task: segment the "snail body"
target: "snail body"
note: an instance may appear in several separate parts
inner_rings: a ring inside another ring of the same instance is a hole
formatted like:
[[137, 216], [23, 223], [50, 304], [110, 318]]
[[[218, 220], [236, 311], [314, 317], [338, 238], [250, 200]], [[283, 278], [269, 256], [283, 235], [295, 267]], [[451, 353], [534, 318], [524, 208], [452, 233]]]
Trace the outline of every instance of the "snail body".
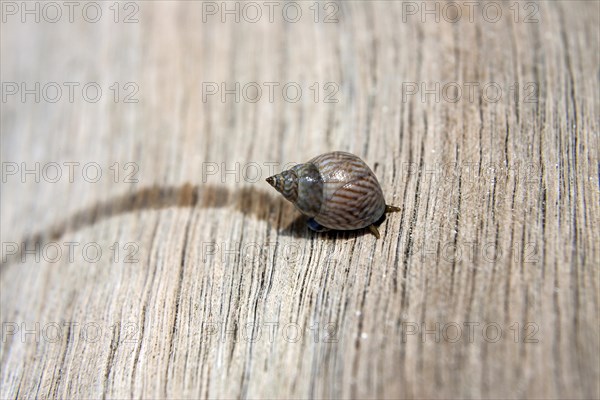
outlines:
[[288, 200], [303, 214], [309, 217], [308, 224], [309, 228], [316, 231], [322, 231], [330, 229], [339, 230], [354, 230], [368, 227], [378, 239], [379, 235], [374, 223], [380, 220], [386, 212], [398, 211], [399, 208], [386, 205], [381, 187], [374, 173], [362, 159], [350, 153], [337, 151], [320, 155], [303, 164], [299, 164], [279, 174], [267, 178], [267, 182], [283, 195]]

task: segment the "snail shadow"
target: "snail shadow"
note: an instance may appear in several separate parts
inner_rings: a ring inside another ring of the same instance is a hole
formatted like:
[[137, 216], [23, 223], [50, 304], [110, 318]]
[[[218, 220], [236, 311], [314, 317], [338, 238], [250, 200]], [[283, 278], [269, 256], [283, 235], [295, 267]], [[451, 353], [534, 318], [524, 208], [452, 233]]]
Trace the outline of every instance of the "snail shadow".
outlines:
[[[39, 249], [47, 242], [60, 239], [68, 233], [77, 231], [118, 215], [137, 212], [170, 208], [190, 208], [213, 209], [227, 207], [238, 211], [247, 216], [264, 221], [277, 229], [279, 235], [298, 238], [327, 240], [348, 239], [371, 234], [367, 228], [351, 231], [338, 231], [316, 232], [309, 229], [306, 223], [307, 218], [299, 213], [294, 206], [280, 195], [254, 186], [247, 186], [237, 189], [214, 185], [194, 185], [188, 183], [178, 186], [154, 186], [139, 188], [94, 204], [71, 214], [51, 226], [26, 236], [19, 241], [23, 244], [19, 253], [3, 254], [0, 269], [23, 259], [22, 249]], [[385, 217], [375, 225], [382, 223]]]
[[[1, 269], [9, 265], [23, 260], [23, 250], [35, 248], [37, 252], [46, 242], [58, 240], [68, 234], [88, 227], [110, 218], [120, 215], [145, 211], [172, 208], [193, 208], [206, 209], [231, 208], [253, 218], [265, 221], [279, 229], [278, 224], [287, 222], [294, 214], [294, 207], [279, 195], [253, 186], [232, 189], [221, 185], [194, 185], [186, 183], [178, 186], [156, 185], [146, 187], [136, 188], [126, 193], [114, 196], [77, 211], [36, 232], [26, 235], [19, 240], [20, 245], [17, 251], [2, 255]], [[297, 236], [306, 236], [298, 231]], [[278, 215], [281, 215], [281, 221], [278, 221]]]
[[[363, 236], [373, 236], [369, 229], [365, 228], [354, 230], [343, 231], [337, 230], [331, 230], [320, 232], [313, 231], [308, 227], [307, 222], [308, 217], [301, 215], [298, 211], [293, 210], [299, 215], [284, 228], [279, 233], [280, 235], [285, 236], [305, 238], [309, 239], [312, 238], [331, 241], [336, 240], [345, 240], [357, 238]], [[386, 215], [385, 214], [374, 224], [377, 228], [385, 221]]]
[[154, 186], [139, 188], [121, 195], [114, 196], [104, 201], [100, 201], [90, 206], [75, 212], [55, 224], [51, 228], [31, 236], [34, 237], [46, 236], [52, 239], [56, 239], [69, 232], [76, 231], [104, 220], [118, 215], [139, 212], [147, 210], [157, 210], [169, 208], [190, 208], [213, 209], [229, 207], [248, 215], [264, 220], [268, 220], [272, 217], [268, 211], [284, 201], [265, 191], [252, 187], [245, 187], [241, 189], [231, 189], [224, 186], [210, 185], [192, 185], [187, 183], [179, 186]]

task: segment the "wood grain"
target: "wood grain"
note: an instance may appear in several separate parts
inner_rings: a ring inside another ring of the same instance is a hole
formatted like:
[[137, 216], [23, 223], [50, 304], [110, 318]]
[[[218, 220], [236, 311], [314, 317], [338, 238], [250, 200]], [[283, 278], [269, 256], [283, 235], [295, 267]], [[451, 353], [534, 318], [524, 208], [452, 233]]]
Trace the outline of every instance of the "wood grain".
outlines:
[[[21, 19], [3, 10], [1, 144], [3, 176], [1, 196], [1, 398], [600, 398], [599, 288], [600, 234], [599, 4], [592, 1], [497, 2], [502, 18], [492, 23], [493, 9], [476, 6], [470, 22], [468, 6], [459, 2], [463, 18], [452, 24], [447, 3], [428, 3], [441, 17], [411, 13], [423, 3], [354, 1], [320, 6], [316, 24], [312, 2], [297, 2], [303, 14], [298, 22], [285, 22], [279, 4], [270, 23], [266, 6], [256, 23], [206, 13], [206, 7], [222, 3], [138, 1], [137, 23], [121, 23], [130, 10], [121, 3], [118, 24], [108, 3], [101, 3], [103, 17], [95, 24], [79, 17], [54, 23]], [[263, 181], [270, 173], [330, 150], [349, 151], [362, 157], [378, 175], [388, 203], [403, 207], [380, 225], [381, 241], [366, 232], [311, 233], [295, 209]], [[33, 88], [55, 82], [64, 89], [60, 101], [49, 102], [50, 93], [11, 96], [6, 82]], [[102, 88], [98, 102], [87, 101], [79, 90], [92, 81]], [[53, 183], [54, 173], [48, 163], [57, 163], [63, 176]], [[71, 103], [66, 82], [78, 83]], [[335, 23], [321, 21], [338, 6]], [[136, 104], [123, 101], [137, 87]], [[71, 180], [67, 163], [78, 163]], [[239, 98], [221, 91], [237, 87]], [[20, 174], [39, 165], [39, 173]], [[257, 85], [263, 95], [253, 103]], [[208, 95], [214, 82], [220, 93]], [[293, 102], [295, 87], [303, 91]], [[115, 102], [114, 82], [120, 90]], [[103, 175], [94, 183], [96, 169]]]

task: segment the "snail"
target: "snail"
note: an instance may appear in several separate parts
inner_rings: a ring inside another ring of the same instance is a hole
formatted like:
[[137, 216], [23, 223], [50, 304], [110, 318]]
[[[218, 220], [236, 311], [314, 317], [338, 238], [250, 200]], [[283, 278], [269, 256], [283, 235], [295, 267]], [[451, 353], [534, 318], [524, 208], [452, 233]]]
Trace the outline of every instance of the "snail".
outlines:
[[354, 230], [368, 227], [375, 237], [379, 239], [380, 235], [375, 223], [379, 221], [385, 213], [400, 211], [399, 207], [386, 205], [381, 187], [374, 173], [363, 160], [350, 153], [338, 151], [326, 153], [318, 156], [305, 163], [297, 165], [279, 174], [267, 178], [266, 181], [285, 197], [289, 201], [303, 214], [309, 217], [307, 223], [309, 228], [318, 232], [330, 230]]

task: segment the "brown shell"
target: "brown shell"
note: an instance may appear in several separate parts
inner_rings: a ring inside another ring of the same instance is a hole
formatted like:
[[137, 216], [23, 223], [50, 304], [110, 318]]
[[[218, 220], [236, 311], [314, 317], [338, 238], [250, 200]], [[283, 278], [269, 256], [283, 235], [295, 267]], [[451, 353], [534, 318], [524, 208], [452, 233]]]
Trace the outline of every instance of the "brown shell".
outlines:
[[340, 230], [348, 230], [364, 228], [379, 220], [385, 211], [385, 201], [381, 188], [375, 175], [365, 162], [353, 154], [342, 152], [331, 152], [316, 157], [308, 162], [316, 166], [320, 173], [323, 184], [322, 203], [318, 214], [314, 216], [315, 221], [328, 228]]
[[352, 154], [344, 152], [330, 152], [318, 156], [303, 164], [298, 165], [280, 174], [268, 178], [267, 181], [288, 199], [304, 214], [313, 218], [318, 223], [327, 228], [339, 230], [347, 230], [360, 229], [368, 226], [379, 220], [384, 213], [386, 208], [384, 197], [376, 177], [370, 168], [358, 157]]

